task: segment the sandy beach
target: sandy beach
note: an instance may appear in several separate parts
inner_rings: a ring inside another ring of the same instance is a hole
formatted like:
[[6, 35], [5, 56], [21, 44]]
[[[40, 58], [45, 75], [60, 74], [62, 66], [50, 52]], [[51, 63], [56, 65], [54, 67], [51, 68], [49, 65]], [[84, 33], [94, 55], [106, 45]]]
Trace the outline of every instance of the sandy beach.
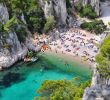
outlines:
[[[57, 56], [62, 62], [62, 60], [66, 62], [68, 62], [68, 60], [71, 61], [75, 62], [80, 65], [82, 65], [86, 67], [91, 67], [91, 65], [87, 62], [83, 61], [77, 56], [72, 56], [71, 54], [63, 53], [59, 50], [58, 52], [57, 50], [57, 54], [55, 50], [47, 50], [43, 53], [47, 55], [48, 53], [48, 55], [52, 55]], [[66, 61], [66, 59], [67, 59], [67, 60]]]
[[104, 38], [107, 35], [103, 34], [99, 35], [92, 34], [86, 31], [80, 29], [74, 28], [76, 29], [72, 28], [70, 29], [66, 32], [60, 33], [60, 38], [56, 40], [51, 42], [50, 44], [49, 42], [49, 50], [46, 50], [45, 53], [53, 53], [59, 56], [61, 56], [65, 58], [65, 57], [71, 60], [72, 59], [74, 59], [72, 60], [81, 64], [83, 64], [87, 66], [94, 66], [95, 62], [95, 56], [98, 54], [99, 50], [99, 46], [102, 42]]

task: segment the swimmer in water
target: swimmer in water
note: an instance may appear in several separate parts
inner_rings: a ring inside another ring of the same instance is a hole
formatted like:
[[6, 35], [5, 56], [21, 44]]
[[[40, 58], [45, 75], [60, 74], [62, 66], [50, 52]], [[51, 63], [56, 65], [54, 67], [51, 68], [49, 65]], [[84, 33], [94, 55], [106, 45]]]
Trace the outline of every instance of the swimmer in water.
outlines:
[[69, 65], [67, 61], [65, 61], [65, 65], [68, 66], [69, 66]]

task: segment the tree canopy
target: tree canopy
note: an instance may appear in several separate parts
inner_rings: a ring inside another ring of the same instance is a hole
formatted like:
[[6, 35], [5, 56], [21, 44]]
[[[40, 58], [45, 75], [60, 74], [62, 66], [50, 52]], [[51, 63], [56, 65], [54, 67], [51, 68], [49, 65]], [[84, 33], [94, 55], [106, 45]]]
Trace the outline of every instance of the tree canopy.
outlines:
[[97, 15], [93, 8], [90, 4], [88, 4], [84, 6], [83, 7], [80, 1], [77, 5], [76, 3], [75, 9], [76, 7], [76, 10], [79, 14], [81, 17], [86, 17], [91, 19], [95, 19], [97, 16]]
[[[104, 78], [108, 80], [110, 79], [110, 34], [104, 41], [101, 47], [100, 53], [96, 56], [96, 62], [98, 63], [97, 68], [97, 69], [99, 72], [102, 78]], [[108, 84], [108, 83], [109, 82], [105, 83]]]
[[48, 80], [44, 82], [38, 91], [37, 92], [41, 95], [37, 98], [36, 96], [35, 100], [83, 100], [80, 98], [82, 98], [84, 90], [87, 86], [90, 86], [90, 82], [89, 81], [84, 83], [79, 83], [79, 85], [76, 81], [72, 80], [68, 80], [64, 79], [65, 80]]
[[89, 31], [94, 33], [99, 34], [103, 33], [106, 28], [106, 27], [103, 22], [102, 20], [95, 20], [91, 22], [85, 22], [81, 24], [81, 28], [84, 29], [85, 29]]

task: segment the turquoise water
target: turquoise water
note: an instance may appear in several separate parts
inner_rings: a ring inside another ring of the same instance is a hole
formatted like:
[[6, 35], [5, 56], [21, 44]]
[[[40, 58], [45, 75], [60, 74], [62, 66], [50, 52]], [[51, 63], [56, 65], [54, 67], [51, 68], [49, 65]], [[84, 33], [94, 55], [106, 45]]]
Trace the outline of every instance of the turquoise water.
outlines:
[[[11, 69], [4, 72], [0, 72], [0, 100], [33, 100], [34, 96], [38, 96], [39, 94], [36, 93], [36, 90], [40, 87], [44, 80], [52, 80], [67, 79], [71, 79], [75, 77], [79, 77], [82, 81], [83, 82], [89, 80], [91, 77], [91, 70], [87, 67], [80, 65], [74, 62], [67, 59], [66, 60], [67, 61], [68, 61], [68, 65], [65, 65], [65, 60], [65, 59], [63, 59], [53, 55], [49, 55], [49, 54], [47, 55], [42, 55], [44, 56], [39, 55], [39, 60], [35, 63], [27, 63], [29, 64], [24, 63], [20, 63], [15, 66], [17, 67], [12, 67]], [[13, 75], [14, 78], [10, 77]], [[17, 74], [17, 75], [14, 74], [18, 73]], [[7, 74], [8, 78], [6, 76]], [[5, 77], [4, 79], [2, 78]], [[10, 79], [9, 81], [7, 80]], [[10, 73], [12, 74], [9, 74]]]

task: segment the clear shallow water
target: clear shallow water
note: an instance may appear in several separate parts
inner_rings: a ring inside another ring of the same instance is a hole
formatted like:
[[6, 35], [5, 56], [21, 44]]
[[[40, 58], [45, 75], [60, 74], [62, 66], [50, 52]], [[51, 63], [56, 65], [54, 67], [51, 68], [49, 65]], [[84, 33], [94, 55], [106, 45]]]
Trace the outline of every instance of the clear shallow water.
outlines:
[[[44, 80], [52, 80], [67, 79], [71, 79], [75, 77], [79, 77], [82, 81], [83, 82], [89, 80], [91, 77], [91, 72], [89, 68], [79, 65], [76, 63], [67, 59], [66, 60], [67, 62], [68, 60], [69, 65], [65, 65], [65, 60], [53, 55], [51, 55], [47, 54], [49, 55], [40, 56], [39, 61], [35, 63], [27, 64], [23, 64], [15, 65], [17, 66], [10, 69], [11, 70], [6, 71], [3, 73], [0, 72], [0, 79], [2, 82], [0, 83], [6, 83], [3, 79], [4, 76], [6, 76], [6, 74], [10, 72], [13, 73], [18, 73], [19, 75], [19, 77], [14, 77], [15, 79], [14, 81], [11, 77], [10, 79], [12, 80], [7, 83], [11, 83], [9, 84], [0, 84], [0, 100], [31, 100], [35, 97], [33, 96], [38, 96], [38, 93], [37, 95], [36, 90], [40, 87]], [[4, 79], [5, 81], [6, 79], [6, 78]], [[11, 75], [13, 75], [12, 73]], [[8, 78], [9, 80], [9, 77]]]

